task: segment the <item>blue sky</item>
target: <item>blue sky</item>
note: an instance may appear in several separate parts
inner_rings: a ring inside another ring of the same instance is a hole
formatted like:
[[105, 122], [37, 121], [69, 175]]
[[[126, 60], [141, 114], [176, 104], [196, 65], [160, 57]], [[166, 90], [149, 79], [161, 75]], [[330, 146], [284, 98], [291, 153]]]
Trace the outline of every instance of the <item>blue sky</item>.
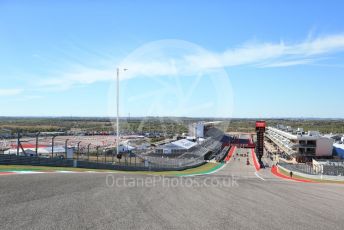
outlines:
[[251, 117], [321, 117], [344, 118], [343, 94], [344, 84], [344, 1], [154, 1], [150, 0], [134, 1], [12, 1], [0, 0], [0, 116], [113, 116], [115, 90], [114, 79], [117, 65], [129, 69], [121, 74], [121, 116], [146, 116]]

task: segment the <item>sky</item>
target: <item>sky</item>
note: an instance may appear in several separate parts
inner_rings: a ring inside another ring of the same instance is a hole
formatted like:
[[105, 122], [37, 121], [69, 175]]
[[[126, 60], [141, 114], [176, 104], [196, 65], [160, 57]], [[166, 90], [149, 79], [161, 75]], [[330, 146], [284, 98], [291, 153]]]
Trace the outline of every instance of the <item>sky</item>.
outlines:
[[162, 1], [155, 0], [127, 1], [123, 0], [111, 1], [32, 1], [0, 0], [0, 116], [114, 116], [116, 112], [116, 68], [119, 68], [120, 88], [120, 116], [171, 116], [256, 118], [291, 117], [344, 118], [343, 92], [344, 88], [344, 1], [325, 1], [222, 1], [218, 0]]

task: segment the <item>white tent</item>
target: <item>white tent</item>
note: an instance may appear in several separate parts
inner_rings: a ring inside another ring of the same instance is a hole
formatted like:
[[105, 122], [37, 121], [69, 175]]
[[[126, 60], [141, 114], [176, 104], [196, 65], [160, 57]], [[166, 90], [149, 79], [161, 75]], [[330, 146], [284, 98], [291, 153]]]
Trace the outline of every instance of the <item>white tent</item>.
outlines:
[[[52, 153], [52, 147], [50, 146], [48, 147], [40, 147], [37, 149], [39, 157], [40, 156], [50, 156]], [[23, 152], [21, 148], [19, 148], [19, 155], [36, 155], [36, 149], [34, 148], [24, 148], [25, 154]], [[54, 155], [57, 154], [64, 154], [65, 152], [65, 148], [62, 146], [54, 146]], [[5, 151], [4, 150], [4, 154], [17, 154], [17, 150], [16, 148], [12, 148]]]

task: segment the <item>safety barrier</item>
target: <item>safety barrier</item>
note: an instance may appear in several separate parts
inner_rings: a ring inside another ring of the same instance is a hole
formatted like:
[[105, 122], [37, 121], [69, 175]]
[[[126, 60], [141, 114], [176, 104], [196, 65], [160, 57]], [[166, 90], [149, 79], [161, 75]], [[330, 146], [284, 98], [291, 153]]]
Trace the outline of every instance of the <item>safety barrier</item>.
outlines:
[[278, 164], [278, 169], [281, 169], [288, 173], [293, 172], [293, 175], [296, 175], [305, 178], [310, 179], [321, 180], [340, 181], [344, 181], [344, 176], [337, 175], [337, 176], [332, 175], [316, 174], [309, 174], [305, 172], [301, 172], [297, 170], [294, 170], [297, 168], [293, 167], [289, 167], [292, 165], [290, 164]]
[[133, 163], [125, 162], [117, 163], [119, 162], [113, 163], [109, 162], [109, 163], [98, 162], [78, 160], [55, 158], [46, 158], [31, 156], [6, 155], [0, 154], [0, 165], [27, 165], [36, 166], [71, 167], [98, 169], [120, 170], [127, 171], [179, 171], [188, 169], [200, 166], [206, 163], [205, 161], [199, 161], [192, 164], [177, 166], [179, 165], [166, 165], [146, 163]]

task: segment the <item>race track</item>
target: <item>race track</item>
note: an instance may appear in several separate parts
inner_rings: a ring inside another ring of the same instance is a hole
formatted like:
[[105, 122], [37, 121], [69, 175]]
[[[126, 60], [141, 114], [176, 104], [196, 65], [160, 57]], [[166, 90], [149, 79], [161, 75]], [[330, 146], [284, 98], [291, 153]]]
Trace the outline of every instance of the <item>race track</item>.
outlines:
[[[246, 157], [240, 157], [235, 154], [227, 165], [221, 170], [214, 174], [194, 177], [178, 177], [161, 178], [141, 175], [96, 173], [78, 173], [64, 174], [58, 173], [23, 175], [6, 175], [0, 176], [0, 214], [1, 218], [0, 229], [313, 229], [341, 229], [344, 224], [344, 185], [303, 183], [280, 179], [271, 174], [268, 169], [261, 170], [257, 175], [250, 156], [250, 165], [246, 166]], [[246, 150], [240, 150], [236, 152], [245, 154]], [[123, 181], [132, 182], [136, 182], [135, 186]], [[144, 181], [147, 186], [142, 186]]]

